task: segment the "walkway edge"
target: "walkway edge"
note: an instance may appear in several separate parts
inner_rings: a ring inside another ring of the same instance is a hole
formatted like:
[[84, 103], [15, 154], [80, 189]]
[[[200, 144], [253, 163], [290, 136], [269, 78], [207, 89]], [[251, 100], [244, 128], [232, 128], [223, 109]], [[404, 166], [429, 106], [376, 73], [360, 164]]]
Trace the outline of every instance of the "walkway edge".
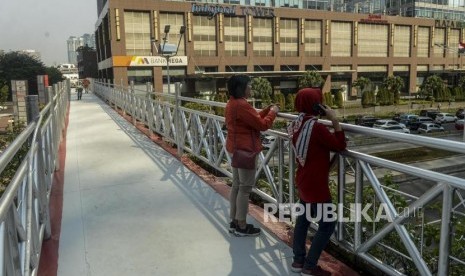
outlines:
[[61, 226], [63, 202], [64, 177], [66, 154], [66, 145], [67, 131], [69, 120], [70, 105], [68, 102], [68, 109], [65, 120], [65, 126], [62, 132], [61, 140], [58, 151], [59, 170], [55, 171], [52, 183], [49, 206], [51, 225], [51, 238], [43, 242], [42, 246], [38, 271], [38, 276], [56, 276], [58, 268], [58, 258], [59, 242], [61, 231]]

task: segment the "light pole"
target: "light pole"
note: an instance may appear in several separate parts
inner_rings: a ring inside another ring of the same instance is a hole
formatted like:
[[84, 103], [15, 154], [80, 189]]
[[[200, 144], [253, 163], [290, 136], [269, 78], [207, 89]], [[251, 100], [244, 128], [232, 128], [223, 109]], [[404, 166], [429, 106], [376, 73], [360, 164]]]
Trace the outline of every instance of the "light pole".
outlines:
[[[179, 32], [179, 39], [177, 44], [171, 44], [167, 43], [168, 39], [168, 34], [170, 30], [170, 25], [165, 25], [164, 30], [163, 44], [160, 44], [159, 54], [165, 58], [167, 63], [167, 74], [168, 94], [171, 94], [170, 72], [169, 70], [170, 62], [170, 58], [177, 55], [178, 50], [183, 36], [185, 32], [185, 26], [181, 26]], [[176, 136], [176, 140], [178, 156], [182, 156], [182, 151], [183, 137], [181, 124], [180, 119], [181, 118], [179, 109], [180, 105], [179, 94], [180, 96], [180, 86], [178, 83], [175, 90], [175, 102], [174, 121]]]
[[179, 37], [178, 44], [171, 44], [167, 43], [168, 39], [168, 34], [170, 31], [170, 25], [165, 25], [164, 30], [163, 44], [159, 44], [159, 51], [160, 55], [164, 57], [166, 59], [167, 65], [167, 78], [168, 90], [168, 94], [171, 94], [170, 83], [170, 73], [169, 69], [170, 63], [170, 58], [177, 55], [178, 50], [181, 42], [181, 40], [185, 32], [185, 26], [181, 26], [179, 32]]

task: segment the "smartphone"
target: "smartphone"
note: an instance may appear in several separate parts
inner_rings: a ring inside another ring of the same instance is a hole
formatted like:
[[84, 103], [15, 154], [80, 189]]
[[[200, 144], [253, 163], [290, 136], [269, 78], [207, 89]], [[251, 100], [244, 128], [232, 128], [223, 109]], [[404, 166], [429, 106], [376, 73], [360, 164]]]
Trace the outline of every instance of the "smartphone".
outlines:
[[320, 104], [314, 104], [313, 108], [315, 112], [316, 113], [322, 116], [325, 116], [326, 114], [326, 112], [324, 108], [323, 107], [327, 108], [325, 107], [327, 106]]

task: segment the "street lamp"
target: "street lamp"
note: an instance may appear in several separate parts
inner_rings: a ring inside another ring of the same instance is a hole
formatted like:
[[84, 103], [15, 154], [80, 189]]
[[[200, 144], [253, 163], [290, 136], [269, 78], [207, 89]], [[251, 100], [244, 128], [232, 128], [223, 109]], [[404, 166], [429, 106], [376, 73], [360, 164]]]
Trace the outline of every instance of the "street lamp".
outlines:
[[168, 94], [170, 94], [170, 73], [169, 68], [170, 62], [170, 58], [177, 55], [178, 50], [184, 33], [185, 33], [185, 26], [181, 26], [179, 32], [179, 40], [177, 45], [168, 43], [168, 35], [170, 31], [170, 25], [165, 25], [164, 30], [163, 44], [160, 44], [158, 48], [156, 46], [156, 48], [160, 55], [164, 57], [166, 59], [167, 65], [167, 76], [168, 90]]

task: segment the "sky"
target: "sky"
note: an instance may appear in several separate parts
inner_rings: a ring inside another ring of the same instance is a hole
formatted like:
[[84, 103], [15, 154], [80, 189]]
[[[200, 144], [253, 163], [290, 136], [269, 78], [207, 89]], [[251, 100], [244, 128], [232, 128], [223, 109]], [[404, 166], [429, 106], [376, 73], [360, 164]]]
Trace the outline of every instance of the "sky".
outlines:
[[63, 63], [68, 63], [66, 41], [71, 36], [81, 36], [86, 33], [93, 34], [95, 31], [95, 25], [97, 18], [97, 0], [0, 0], [0, 48], [6, 52], [31, 49], [40, 52], [42, 62], [47, 66], [57, 65]]

